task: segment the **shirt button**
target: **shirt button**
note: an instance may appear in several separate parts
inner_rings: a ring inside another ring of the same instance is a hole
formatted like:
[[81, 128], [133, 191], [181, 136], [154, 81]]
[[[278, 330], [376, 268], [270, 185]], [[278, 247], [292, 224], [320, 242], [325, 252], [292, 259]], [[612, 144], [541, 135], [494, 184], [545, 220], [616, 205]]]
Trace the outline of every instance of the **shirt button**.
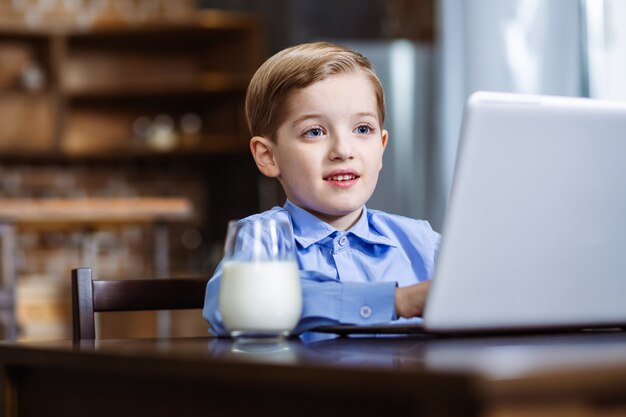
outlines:
[[361, 317], [365, 319], [369, 318], [372, 314], [372, 309], [371, 307], [367, 305], [362, 305], [364, 306], [361, 306], [359, 313]]
[[348, 239], [345, 235], [341, 237], [338, 242], [340, 246], [344, 246], [348, 243]]

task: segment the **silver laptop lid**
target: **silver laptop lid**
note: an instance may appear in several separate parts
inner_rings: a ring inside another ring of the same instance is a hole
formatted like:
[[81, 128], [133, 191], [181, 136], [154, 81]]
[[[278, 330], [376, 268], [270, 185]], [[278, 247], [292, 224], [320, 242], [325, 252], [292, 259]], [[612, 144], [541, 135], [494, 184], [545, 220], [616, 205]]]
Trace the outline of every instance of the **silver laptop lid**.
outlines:
[[471, 96], [466, 107], [452, 191], [444, 226], [442, 246], [425, 313], [425, 326], [431, 330], [451, 331], [559, 327], [588, 327], [626, 324], [626, 104], [586, 99], [479, 92]]

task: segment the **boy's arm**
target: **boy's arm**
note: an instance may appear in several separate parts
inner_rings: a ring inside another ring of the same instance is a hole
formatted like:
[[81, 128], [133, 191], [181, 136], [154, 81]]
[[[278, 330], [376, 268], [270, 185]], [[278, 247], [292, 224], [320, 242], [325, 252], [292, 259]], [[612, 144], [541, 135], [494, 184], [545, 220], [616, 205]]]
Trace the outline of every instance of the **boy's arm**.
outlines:
[[217, 336], [228, 336], [228, 333], [224, 327], [222, 321], [218, 306], [219, 291], [222, 275], [222, 266], [220, 262], [213, 276], [208, 283], [205, 295], [205, 302], [203, 310], [203, 316], [210, 324], [210, 333]]
[[386, 323], [395, 318], [395, 300], [396, 282], [344, 282], [328, 278], [317, 271], [301, 271], [301, 279], [303, 294], [303, 310], [301, 319], [294, 333], [300, 333], [317, 327], [340, 324], [356, 324], [363, 325], [367, 324]]
[[[369, 324], [389, 322], [395, 317], [394, 301], [396, 297], [396, 282], [365, 283], [347, 282], [326, 279], [313, 271], [301, 271], [301, 280], [303, 295], [303, 309], [301, 319], [294, 331], [295, 335], [320, 326], [339, 324]], [[203, 316], [210, 324], [210, 331], [213, 335], [222, 336], [228, 336], [228, 332], [224, 328], [219, 310], [219, 291], [222, 275], [222, 268], [220, 264], [207, 286]]]
[[340, 324], [365, 324], [386, 323], [398, 317], [411, 318], [422, 316], [430, 284], [430, 280], [401, 288], [397, 288], [395, 282], [365, 283], [330, 281], [322, 282], [303, 278], [304, 308], [302, 317], [297, 328], [298, 333], [321, 326]]

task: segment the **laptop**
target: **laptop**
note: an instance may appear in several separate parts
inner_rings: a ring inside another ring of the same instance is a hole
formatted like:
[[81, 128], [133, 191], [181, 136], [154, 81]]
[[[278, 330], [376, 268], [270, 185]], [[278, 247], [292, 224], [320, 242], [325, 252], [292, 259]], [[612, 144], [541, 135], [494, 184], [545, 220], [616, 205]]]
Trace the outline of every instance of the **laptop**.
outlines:
[[465, 110], [451, 194], [442, 232], [443, 238], [422, 324], [392, 324], [380, 326], [331, 326], [322, 330], [336, 333], [481, 333], [626, 327], [626, 103], [579, 98], [487, 92], [476, 92], [468, 99]]

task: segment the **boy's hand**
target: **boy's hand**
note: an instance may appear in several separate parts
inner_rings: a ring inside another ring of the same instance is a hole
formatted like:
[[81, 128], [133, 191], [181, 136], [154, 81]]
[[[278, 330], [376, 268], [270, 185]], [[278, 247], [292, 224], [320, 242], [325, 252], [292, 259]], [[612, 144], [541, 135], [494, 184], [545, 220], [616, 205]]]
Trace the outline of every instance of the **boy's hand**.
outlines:
[[396, 313], [399, 317], [412, 318], [410, 317], [422, 316], [430, 284], [430, 281], [425, 281], [409, 286], [395, 289], [395, 305]]

